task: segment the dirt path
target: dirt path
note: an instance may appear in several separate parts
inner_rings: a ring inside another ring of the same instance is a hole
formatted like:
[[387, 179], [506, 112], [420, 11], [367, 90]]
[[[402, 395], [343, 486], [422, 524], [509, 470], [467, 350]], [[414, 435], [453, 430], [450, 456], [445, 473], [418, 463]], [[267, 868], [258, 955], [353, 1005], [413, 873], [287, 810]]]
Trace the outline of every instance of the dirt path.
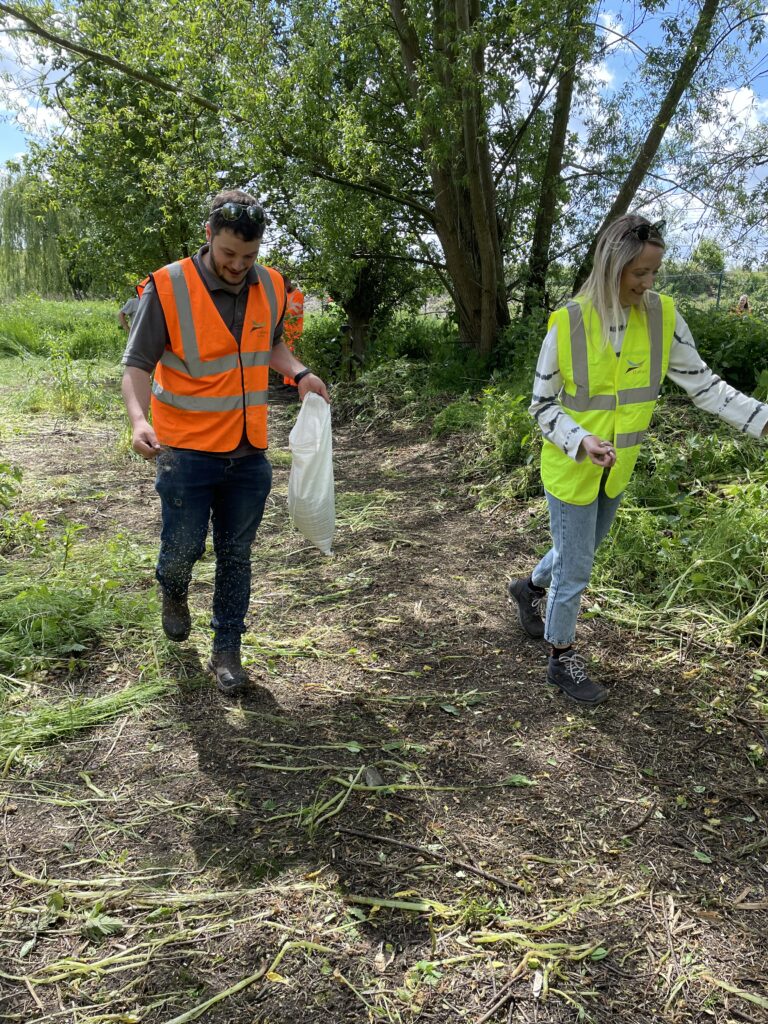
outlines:
[[[0, 787], [7, 852], [3, 891], [0, 1020], [115, 1022], [167, 1023], [224, 992], [199, 1018], [211, 1024], [388, 1021], [686, 1022], [767, 1020], [765, 951], [767, 898], [765, 778], [746, 754], [760, 732], [746, 705], [752, 660], [722, 679], [717, 657], [708, 666], [672, 656], [657, 661], [649, 638], [629, 636], [596, 617], [585, 623], [582, 639], [605, 666], [612, 699], [592, 712], [571, 705], [544, 684], [545, 650], [522, 635], [504, 601], [504, 582], [531, 567], [546, 538], [540, 503], [479, 514], [459, 479], [452, 450], [405, 426], [382, 433], [341, 426], [335, 434], [339, 529], [334, 559], [307, 549], [287, 523], [285, 443], [294, 408], [283, 401], [272, 410], [275, 487], [255, 551], [252, 614], [243, 649], [255, 679], [251, 694], [234, 704], [219, 697], [204, 673], [212, 562], [204, 559], [193, 588], [194, 632], [180, 650], [153, 637], [173, 689], [150, 709], [75, 736], [5, 775]], [[128, 531], [153, 549], [159, 513], [149, 468], [116, 453], [117, 425], [57, 429], [39, 419], [5, 443], [6, 457], [24, 467], [29, 506], [37, 515], [85, 522], [78, 544]], [[141, 663], [141, 638], [131, 637], [124, 652], [95, 650], [78, 678], [87, 696], [128, 685]], [[729, 716], [712, 715], [719, 690], [736, 688], [745, 698]], [[119, 921], [114, 935], [78, 926], [84, 914]], [[150, 569], [135, 587], [150, 599]]]

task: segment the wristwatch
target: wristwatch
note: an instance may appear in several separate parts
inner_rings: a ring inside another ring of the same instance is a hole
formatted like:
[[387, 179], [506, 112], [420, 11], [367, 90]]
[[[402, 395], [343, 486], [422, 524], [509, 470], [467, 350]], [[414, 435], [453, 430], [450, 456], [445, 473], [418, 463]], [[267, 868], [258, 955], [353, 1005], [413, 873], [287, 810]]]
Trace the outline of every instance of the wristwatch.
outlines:
[[314, 372], [307, 368], [306, 368], [301, 371], [294, 377], [294, 381], [296, 385], [306, 376]]

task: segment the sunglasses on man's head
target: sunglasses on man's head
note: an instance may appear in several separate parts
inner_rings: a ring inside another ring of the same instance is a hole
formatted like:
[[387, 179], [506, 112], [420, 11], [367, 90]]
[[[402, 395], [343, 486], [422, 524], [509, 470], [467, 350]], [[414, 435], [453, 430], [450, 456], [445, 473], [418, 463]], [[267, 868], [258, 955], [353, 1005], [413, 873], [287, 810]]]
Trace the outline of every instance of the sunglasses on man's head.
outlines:
[[635, 235], [639, 241], [644, 242], [653, 239], [663, 240], [662, 234], [666, 226], [666, 220], [661, 220], [652, 224], [640, 224], [628, 229], [624, 237], [630, 234]]
[[257, 224], [266, 225], [267, 219], [264, 209], [259, 204], [245, 204], [229, 201], [217, 208], [211, 213], [220, 213], [224, 220], [234, 222], [244, 215]]

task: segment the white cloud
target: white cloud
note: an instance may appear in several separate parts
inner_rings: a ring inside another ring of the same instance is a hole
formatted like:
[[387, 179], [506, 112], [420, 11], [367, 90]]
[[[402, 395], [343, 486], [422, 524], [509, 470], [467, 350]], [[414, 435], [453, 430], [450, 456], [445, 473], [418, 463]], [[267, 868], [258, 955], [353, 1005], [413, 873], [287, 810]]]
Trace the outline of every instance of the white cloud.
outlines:
[[599, 12], [598, 19], [598, 24], [602, 27], [604, 38], [604, 44], [607, 51], [614, 51], [618, 49], [627, 47], [628, 43], [624, 37], [626, 33], [620, 15], [609, 11]]
[[613, 85], [615, 79], [615, 75], [605, 62], [601, 62], [591, 70], [591, 74], [595, 82], [599, 83], [603, 87], [609, 87]]

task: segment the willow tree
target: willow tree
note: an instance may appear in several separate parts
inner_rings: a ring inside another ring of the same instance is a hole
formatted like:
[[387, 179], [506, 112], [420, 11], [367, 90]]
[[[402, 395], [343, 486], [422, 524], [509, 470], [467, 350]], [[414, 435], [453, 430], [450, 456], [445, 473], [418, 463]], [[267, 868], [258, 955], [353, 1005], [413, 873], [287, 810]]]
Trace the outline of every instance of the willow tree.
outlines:
[[24, 170], [17, 163], [0, 177], [0, 293], [7, 297], [33, 292], [46, 295], [71, 295], [83, 283], [77, 281], [65, 251], [65, 239], [73, 232], [75, 219], [71, 211], [62, 210], [52, 201], [51, 188], [36, 175]]

